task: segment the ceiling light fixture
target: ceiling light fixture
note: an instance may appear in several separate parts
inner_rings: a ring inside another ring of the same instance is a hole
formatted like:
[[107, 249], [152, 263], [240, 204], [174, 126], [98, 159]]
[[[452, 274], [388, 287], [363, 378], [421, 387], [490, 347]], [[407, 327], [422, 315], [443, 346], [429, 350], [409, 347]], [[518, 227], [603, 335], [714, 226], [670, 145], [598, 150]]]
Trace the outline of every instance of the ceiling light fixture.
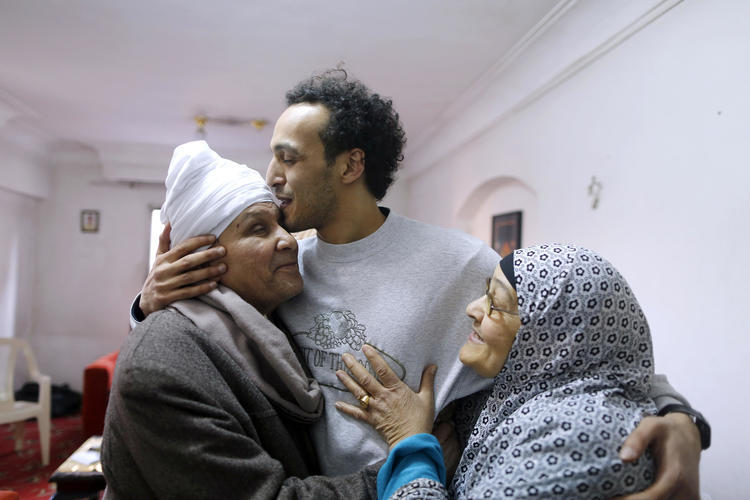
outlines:
[[203, 115], [196, 115], [194, 118], [197, 127], [196, 132], [197, 136], [201, 138], [205, 138], [206, 134], [205, 130], [205, 126], [207, 121], [207, 117]]
[[260, 131], [268, 124], [267, 120], [261, 118], [247, 119], [246, 120], [230, 117], [209, 117], [204, 114], [199, 114], [193, 117], [193, 119], [196, 124], [196, 134], [201, 138], [206, 138], [206, 127], [207, 123], [212, 123], [229, 126], [241, 126], [250, 125], [258, 131]]

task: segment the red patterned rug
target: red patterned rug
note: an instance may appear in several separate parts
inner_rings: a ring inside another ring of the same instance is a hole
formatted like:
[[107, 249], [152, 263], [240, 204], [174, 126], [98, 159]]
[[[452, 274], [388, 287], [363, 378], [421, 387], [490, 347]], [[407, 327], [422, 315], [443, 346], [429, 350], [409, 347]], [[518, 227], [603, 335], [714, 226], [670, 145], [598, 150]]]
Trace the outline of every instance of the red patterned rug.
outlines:
[[41, 464], [41, 450], [39, 444], [39, 437], [37, 424], [35, 420], [25, 422], [24, 446], [21, 452], [15, 453], [11, 424], [0, 425], [0, 490], [12, 490], [18, 493], [21, 499], [28, 500], [48, 500], [55, 492], [55, 485], [47, 482], [49, 478], [61, 463], [69, 456], [85, 441], [82, 430], [81, 417], [77, 416], [52, 419], [50, 446], [50, 464], [44, 468]]

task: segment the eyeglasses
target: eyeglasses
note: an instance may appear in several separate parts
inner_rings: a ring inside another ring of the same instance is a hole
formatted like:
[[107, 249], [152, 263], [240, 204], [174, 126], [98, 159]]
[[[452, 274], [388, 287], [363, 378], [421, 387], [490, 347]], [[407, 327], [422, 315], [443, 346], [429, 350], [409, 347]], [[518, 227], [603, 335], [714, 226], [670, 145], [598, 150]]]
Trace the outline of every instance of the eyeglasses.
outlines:
[[491, 316], [492, 311], [499, 311], [511, 315], [518, 316], [518, 313], [506, 310], [495, 306], [492, 300], [490, 292], [490, 288], [491, 278], [487, 278], [486, 284], [485, 301], [485, 313], [487, 317]]

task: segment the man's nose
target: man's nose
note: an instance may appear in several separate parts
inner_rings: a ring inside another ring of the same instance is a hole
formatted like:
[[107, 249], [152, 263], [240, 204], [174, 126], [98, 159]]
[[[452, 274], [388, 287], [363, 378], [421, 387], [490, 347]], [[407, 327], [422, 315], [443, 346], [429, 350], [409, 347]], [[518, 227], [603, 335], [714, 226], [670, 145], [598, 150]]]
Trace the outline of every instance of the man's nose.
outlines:
[[269, 164], [266, 175], [266, 182], [268, 186], [273, 187], [278, 185], [282, 185], [284, 182], [283, 178], [281, 174], [281, 169], [277, 168], [277, 163], [274, 158]]

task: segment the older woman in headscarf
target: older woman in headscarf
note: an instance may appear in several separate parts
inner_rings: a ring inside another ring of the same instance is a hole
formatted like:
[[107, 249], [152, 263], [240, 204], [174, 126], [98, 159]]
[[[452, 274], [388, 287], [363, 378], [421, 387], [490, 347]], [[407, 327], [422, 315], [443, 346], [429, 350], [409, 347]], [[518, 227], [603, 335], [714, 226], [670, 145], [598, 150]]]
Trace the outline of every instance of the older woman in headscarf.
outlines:
[[311, 378], [286, 335], [267, 319], [277, 305], [302, 291], [302, 281], [297, 265], [297, 243], [280, 225], [278, 203], [258, 172], [220, 157], [201, 140], [176, 147], [168, 172], [166, 200], [162, 208], [162, 221], [172, 224], [172, 246], [192, 236], [211, 233], [226, 250], [227, 272], [216, 289], [195, 299], [179, 301], [163, 311], [155, 313], [131, 332], [120, 350], [106, 417], [102, 455], [103, 470], [107, 483], [106, 498], [370, 498], [375, 488], [375, 468], [336, 478], [309, 476], [316, 471], [315, 458], [307, 438], [307, 425], [320, 417], [324, 402], [317, 382]]
[[[460, 360], [483, 376], [494, 377], [494, 385], [476, 420], [451, 485], [451, 493], [457, 498], [555, 497], [608, 498], [642, 490], [652, 482], [655, 470], [649, 454], [632, 463], [625, 463], [617, 456], [620, 445], [643, 417], [657, 413], [654, 403], [648, 396], [653, 375], [653, 358], [649, 328], [640, 306], [624, 278], [609, 262], [590, 250], [564, 245], [541, 245], [516, 251], [502, 260], [487, 283], [487, 293], [466, 307], [474, 328], [460, 353]], [[429, 433], [432, 424], [427, 390], [414, 395], [408, 405], [388, 390], [400, 384], [383, 360], [370, 350], [368, 356], [383, 385], [356, 364], [346, 363], [355, 379], [344, 372], [338, 374], [354, 395], [370, 394], [367, 410], [340, 403], [339, 409], [376, 427], [391, 445], [391, 452], [378, 477], [379, 498], [402, 497], [448, 496], [440, 447]]]

